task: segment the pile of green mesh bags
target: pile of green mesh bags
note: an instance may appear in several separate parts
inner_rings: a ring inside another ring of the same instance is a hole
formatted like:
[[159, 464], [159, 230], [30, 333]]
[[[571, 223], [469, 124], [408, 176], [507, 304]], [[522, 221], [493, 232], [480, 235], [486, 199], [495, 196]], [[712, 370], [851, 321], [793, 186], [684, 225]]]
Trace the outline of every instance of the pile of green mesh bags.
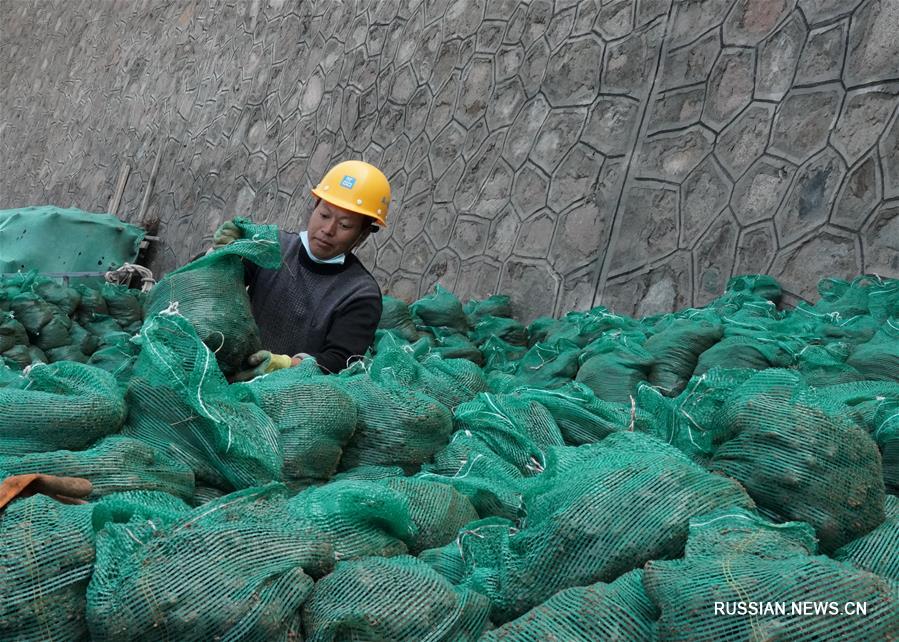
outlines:
[[0, 365], [21, 369], [35, 363], [52, 363], [62, 361], [89, 363], [113, 372], [126, 368], [136, 351], [128, 340], [140, 330], [143, 319], [143, 292], [108, 283], [96, 286], [85, 284], [68, 287], [54, 279], [29, 272], [0, 279]]
[[[313, 360], [239, 384], [226, 378], [259, 341], [236, 274], [241, 259], [271, 261], [270, 229], [259, 226], [240, 251], [214, 253], [160, 283], [135, 341], [133, 362], [124, 378], [82, 363], [61, 362], [0, 372], [0, 469], [3, 475], [35, 472], [88, 477], [95, 487], [87, 505], [64, 506], [42, 496], [18, 499], [0, 514], [0, 582], [15, 587], [0, 596], [0, 638], [145, 639], [337, 640], [858, 639], [888, 639], [897, 628], [899, 408], [896, 349], [899, 283], [874, 277], [821, 281], [819, 302], [779, 310], [780, 286], [768, 276], [734, 278], [723, 295], [705, 307], [635, 320], [601, 307], [521, 324], [505, 295], [463, 304], [443, 288], [410, 305], [388, 296], [373, 352], [338, 375], [323, 375]], [[834, 604], [866, 603], [868, 615], [729, 615], [716, 613], [716, 603]], [[78, 412], [34, 412], [24, 395], [51, 408], [74, 408]], [[215, 297], [237, 297], [239, 306], [217, 310]]]

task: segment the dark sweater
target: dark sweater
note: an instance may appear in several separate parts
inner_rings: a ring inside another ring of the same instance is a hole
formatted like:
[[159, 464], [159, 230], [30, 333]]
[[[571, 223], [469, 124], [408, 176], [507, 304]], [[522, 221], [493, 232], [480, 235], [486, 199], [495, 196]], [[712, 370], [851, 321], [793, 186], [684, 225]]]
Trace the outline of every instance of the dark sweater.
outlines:
[[319, 264], [310, 259], [297, 233], [280, 232], [282, 263], [279, 269], [264, 269], [246, 262], [246, 280], [254, 317], [259, 327], [263, 347], [275, 353], [292, 355], [304, 353], [314, 356], [323, 371], [337, 372], [365, 353], [372, 344], [382, 309], [381, 291], [375, 279], [354, 255], [347, 253], [344, 264]]

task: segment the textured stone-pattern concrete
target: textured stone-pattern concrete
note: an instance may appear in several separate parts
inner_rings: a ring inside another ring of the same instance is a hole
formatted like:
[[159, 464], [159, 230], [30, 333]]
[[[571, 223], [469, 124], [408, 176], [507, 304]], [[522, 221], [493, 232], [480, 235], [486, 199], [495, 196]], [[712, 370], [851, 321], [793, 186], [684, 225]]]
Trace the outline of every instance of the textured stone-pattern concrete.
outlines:
[[163, 160], [149, 199], [148, 216], [158, 218], [163, 241], [153, 266], [166, 272], [203, 249], [221, 220], [238, 214], [300, 230], [310, 206], [309, 190], [331, 163], [358, 156], [382, 166], [394, 187], [390, 225], [360, 251], [387, 293], [412, 300], [439, 282], [466, 298], [508, 291], [525, 318], [602, 304], [632, 315], [702, 304], [717, 294], [733, 273], [763, 271], [776, 275], [795, 295], [812, 297], [818, 277], [870, 271], [899, 277], [899, 38], [899, 0], [316, 0], [205, 0], [77, 2], [13, 0], [0, 4], [0, 208], [47, 202], [104, 211], [123, 163], [131, 168], [119, 215], [136, 220], [157, 152]]

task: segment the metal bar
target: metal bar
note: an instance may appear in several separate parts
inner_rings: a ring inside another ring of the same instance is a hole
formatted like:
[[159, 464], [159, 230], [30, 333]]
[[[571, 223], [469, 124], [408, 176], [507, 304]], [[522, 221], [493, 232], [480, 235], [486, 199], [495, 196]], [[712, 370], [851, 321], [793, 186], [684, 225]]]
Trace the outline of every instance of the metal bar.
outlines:
[[149, 179], [144, 192], [137, 220], [141, 227], [145, 226], [144, 218], [146, 214], [151, 193], [154, 187], [160, 164], [163, 148], [161, 144], [156, 155]]
[[126, 163], [121, 167], [116, 189], [111, 199], [107, 210], [109, 214], [116, 216], [127, 182], [130, 172], [130, 165]]

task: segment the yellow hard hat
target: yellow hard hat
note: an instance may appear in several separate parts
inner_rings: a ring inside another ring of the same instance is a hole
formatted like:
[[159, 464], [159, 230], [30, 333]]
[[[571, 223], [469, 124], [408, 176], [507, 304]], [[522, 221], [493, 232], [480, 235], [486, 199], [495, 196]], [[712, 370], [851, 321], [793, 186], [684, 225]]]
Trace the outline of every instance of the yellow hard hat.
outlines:
[[317, 197], [339, 207], [373, 218], [380, 226], [386, 226], [386, 221], [390, 199], [390, 188], [388, 180], [384, 174], [374, 166], [364, 161], [351, 160], [339, 163], [330, 169], [312, 192]]

